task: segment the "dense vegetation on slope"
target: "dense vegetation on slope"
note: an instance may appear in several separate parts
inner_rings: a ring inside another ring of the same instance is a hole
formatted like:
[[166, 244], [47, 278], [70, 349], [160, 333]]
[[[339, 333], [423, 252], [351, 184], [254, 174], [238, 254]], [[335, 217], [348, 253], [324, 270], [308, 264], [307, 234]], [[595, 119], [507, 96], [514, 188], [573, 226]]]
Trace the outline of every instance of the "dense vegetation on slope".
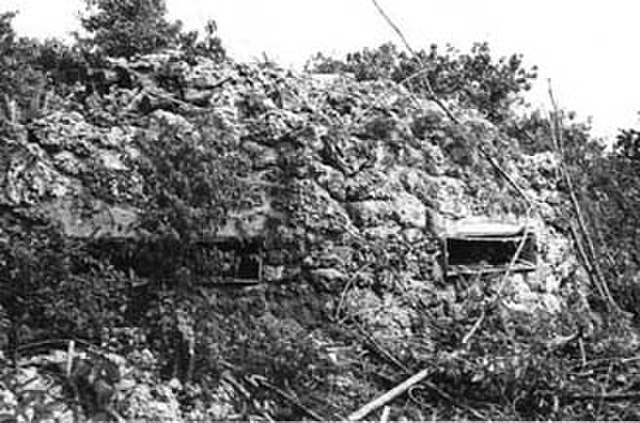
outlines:
[[[268, 63], [238, 64], [226, 57], [211, 23], [202, 38], [165, 19], [163, 1], [93, 0], [83, 22], [88, 34], [73, 46], [18, 38], [11, 26], [12, 13], [0, 15], [0, 86], [4, 95], [0, 110], [0, 264], [1, 386], [0, 411], [4, 420], [34, 412], [41, 421], [57, 416], [80, 420], [154, 419], [340, 419], [421, 369], [429, 369], [429, 378], [391, 403], [391, 418], [637, 419], [637, 335], [627, 315], [610, 311], [589, 281], [570, 240], [573, 215], [565, 182], [558, 174], [559, 161], [570, 171], [595, 244], [597, 258], [617, 303], [633, 314], [638, 303], [637, 192], [638, 132], [624, 130], [610, 153], [589, 137], [587, 126], [568, 120], [560, 127], [561, 152], [552, 137], [553, 125], [538, 113], [522, 116], [513, 111], [536, 74], [523, 66], [520, 55], [495, 61], [484, 43], [468, 53], [429, 51], [414, 59], [390, 45], [353, 54], [343, 60], [314, 57], [308, 71], [333, 73], [324, 79], [312, 73], [293, 74]], [[543, 283], [536, 287], [517, 277], [501, 292], [500, 277], [470, 277], [446, 282], [441, 273], [436, 218], [443, 216], [524, 216], [528, 208], [480, 151], [492, 156], [541, 206]], [[210, 276], [232, 266], [225, 252], [201, 247], [209, 235], [226, 231], [245, 241], [255, 238], [257, 227], [264, 250], [264, 283], [242, 288], [210, 283]], [[419, 73], [426, 62], [431, 86], [463, 125], [456, 124], [432, 102]], [[248, 224], [229, 222], [229, 216], [247, 216]]]

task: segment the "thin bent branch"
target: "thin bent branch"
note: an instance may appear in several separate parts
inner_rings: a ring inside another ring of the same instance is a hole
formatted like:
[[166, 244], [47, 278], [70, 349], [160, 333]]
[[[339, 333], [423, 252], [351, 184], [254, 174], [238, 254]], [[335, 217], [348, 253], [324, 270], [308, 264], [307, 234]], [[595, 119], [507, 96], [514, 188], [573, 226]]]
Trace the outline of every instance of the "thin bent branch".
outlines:
[[[594, 283], [612, 311], [621, 311], [621, 309], [613, 297], [607, 283], [598, 261], [594, 245], [586, 224], [583, 212], [576, 194], [574, 184], [566, 164], [562, 138], [562, 122], [553, 93], [551, 86], [551, 82], [549, 79], [549, 94], [553, 109], [553, 112], [551, 117], [554, 129], [551, 133], [560, 158], [560, 172], [566, 184], [579, 228], [587, 248], [585, 251], [584, 246], [578, 247], [578, 250], [582, 249], [581, 255], [588, 262], [593, 272], [589, 272]], [[578, 236], [575, 236], [576, 244], [582, 243]]]

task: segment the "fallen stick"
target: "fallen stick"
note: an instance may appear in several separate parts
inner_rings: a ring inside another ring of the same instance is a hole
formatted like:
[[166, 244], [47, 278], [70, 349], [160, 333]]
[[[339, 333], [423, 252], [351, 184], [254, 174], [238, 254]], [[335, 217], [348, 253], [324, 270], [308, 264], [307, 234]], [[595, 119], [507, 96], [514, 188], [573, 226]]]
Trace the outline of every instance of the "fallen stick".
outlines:
[[385, 405], [405, 392], [410, 388], [428, 377], [430, 373], [430, 369], [423, 369], [403, 382], [372, 401], [366, 404], [356, 411], [351, 414], [347, 417], [347, 421], [357, 421], [362, 419], [375, 410]]
[[578, 338], [580, 353], [581, 353], [582, 365], [584, 367], [586, 367], [588, 361], [587, 360], [586, 352], [583, 339], [584, 338], [580, 337]]
[[75, 353], [75, 342], [74, 340], [70, 340], [68, 345], [67, 354], [67, 358], [65, 372], [66, 377], [70, 379], [72, 371], [73, 366], [73, 362]]
[[483, 308], [480, 315], [472, 327], [467, 334], [463, 337], [461, 341], [461, 345], [467, 345], [471, 339], [479, 329], [483, 322], [486, 317], [486, 310], [487, 309]]
[[387, 423], [389, 418], [390, 411], [390, 407], [389, 406], [385, 406], [383, 409], [380, 421], [380, 423]]

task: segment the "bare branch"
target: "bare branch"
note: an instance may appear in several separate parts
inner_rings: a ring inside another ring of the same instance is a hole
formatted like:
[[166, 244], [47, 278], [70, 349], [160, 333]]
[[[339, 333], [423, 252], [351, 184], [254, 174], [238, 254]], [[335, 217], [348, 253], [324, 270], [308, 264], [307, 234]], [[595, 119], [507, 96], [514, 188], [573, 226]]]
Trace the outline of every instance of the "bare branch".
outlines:
[[[587, 227], [586, 222], [576, 192], [572, 178], [566, 165], [566, 156], [562, 148], [562, 117], [559, 112], [553, 93], [551, 86], [551, 80], [549, 80], [549, 94], [553, 109], [553, 112], [550, 117], [555, 129], [552, 133], [553, 140], [560, 156], [560, 172], [566, 184], [582, 237], [585, 241], [587, 249], [585, 250], [583, 246], [579, 246], [578, 249], [585, 262], [589, 262], [591, 269], [590, 275], [594, 284], [607, 302], [608, 306], [613, 311], [621, 311], [621, 309], [613, 297], [607, 283], [598, 261], [594, 244]], [[581, 242], [578, 236], [574, 237], [578, 246]]]
[[347, 419], [350, 421], [356, 421], [361, 420], [369, 414], [379, 408], [385, 405], [405, 392], [410, 388], [428, 377], [431, 372], [430, 369], [423, 369], [403, 382], [372, 401], [366, 404], [356, 411], [349, 415]]

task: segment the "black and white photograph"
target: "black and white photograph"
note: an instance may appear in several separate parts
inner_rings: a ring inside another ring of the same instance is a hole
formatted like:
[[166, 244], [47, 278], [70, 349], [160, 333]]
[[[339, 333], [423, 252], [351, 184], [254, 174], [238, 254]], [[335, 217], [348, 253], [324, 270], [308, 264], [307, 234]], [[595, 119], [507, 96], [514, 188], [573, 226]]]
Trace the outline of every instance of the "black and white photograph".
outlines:
[[0, 0], [0, 423], [372, 421], [382, 422], [553, 421], [640, 421], [640, 75], [638, 10], [634, 1], [393, 0]]

